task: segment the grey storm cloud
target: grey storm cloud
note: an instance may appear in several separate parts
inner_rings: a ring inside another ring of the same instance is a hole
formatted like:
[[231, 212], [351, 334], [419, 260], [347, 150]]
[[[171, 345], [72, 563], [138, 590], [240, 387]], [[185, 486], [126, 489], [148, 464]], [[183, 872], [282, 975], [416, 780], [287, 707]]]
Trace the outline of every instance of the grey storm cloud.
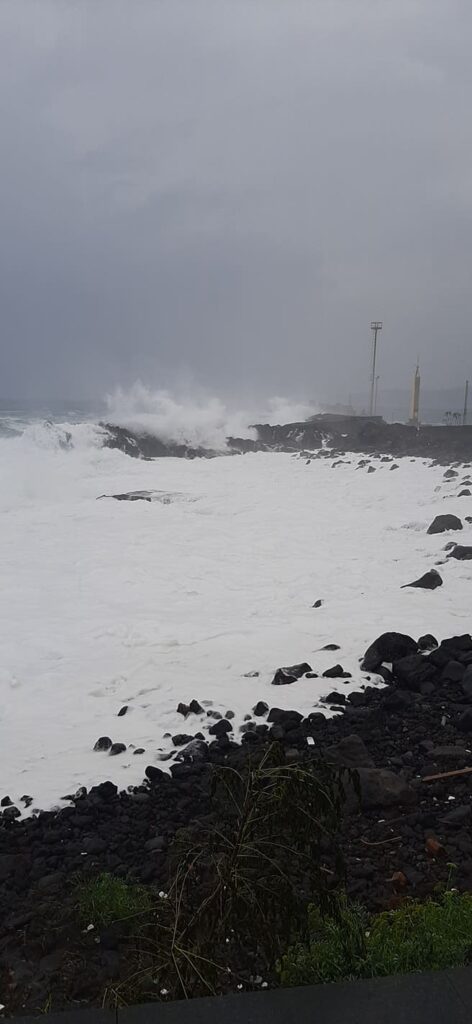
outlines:
[[424, 377], [432, 387], [455, 385], [471, 372], [470, 263], [472, 237], [471, 0], [110, 0], [2, 0], [0, 7], [0, 82], [1, 180], [0, 235], [1, 395], [6, 396], [94, 396], [139, 378], [157, 387], [184, 371], [221, 393], [250, 390], [342, 398], [364, 388], [368, 372], [370, 319], [384, 320], [379, 371], [394, 388], [406, 383], [419, 353]]

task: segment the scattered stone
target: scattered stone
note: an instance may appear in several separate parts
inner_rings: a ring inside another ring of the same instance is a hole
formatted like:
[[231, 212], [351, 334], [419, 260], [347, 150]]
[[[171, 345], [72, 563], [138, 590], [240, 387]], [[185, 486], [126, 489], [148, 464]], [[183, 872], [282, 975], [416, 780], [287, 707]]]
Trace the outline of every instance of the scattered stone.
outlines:
[[209, 710], [211, 711], [207, 711], [207, 717], [209, 717], [215, 720], [221, 720], [222, 718], [223, 717], [221, 713], [215, 710]]
[[9, 796], [4, 796], [0, 802], [0, 806], [2, 807], [6, 807], [13, 806], [13, 802], [10, 798]]
[[458, 474], [456, 470], [450, 468], [445, 471], [443, 475], [445, 480], [446, 479], [450, 479], [454, 478], [458, 476]]
[[436, 671], [435, 667], [428, 658], [420, 654], [414, 654], [401, 659], [393, 663], [393, 673], [395, 678], [400, 682], [402, 687], [413, 692], [420, 692], [421, 684], [430, 681], [435, 675]]
[[145, 768], [145, 775], [150, 783], [155, 783], [160, 781], [164, 781], [167, 777], [165, 772], [161, 769], [155, 766], [150, 765]]
[[437, 515], [430, 525], [427, 531], [428, 534], [437, 534], [454, 530], [462, 530], [462, 521], [456, 516], [451, 514]]
[[307, 672], [305, 678], [309, 679], [318, 678], [318, 673], [311, 671], [312, 672]]
[[312, 607], [315, 608], [319, 608], [323, 605], [323, 601], [320, 599], [319, 599], [315, 601]]
[[395, 463], [390, 466], [390, 471], [391, 471], [395, 470], [399, 468], [398, 464]]
[[165, 837], [159, 836], [153, 838], [149, 840], [144, 844], [144, 848], [145, 852], [160, 852], [167, 846], [166, 842]]
[[324, 703], [336, 705], [344, 705], [346, 702], [346, 698], [345, 694], [340, 693], [333, 691], [325, 696], [321, 697], [321, 701]]
[[277, 669], [277, 670], [272, 681], [272, 685], [285, 685], [292, 684], [308, 672], [312, 670], [310, 665], [307, 663], [300, 663], [302, 664]]
[[418, 651], [429, 651], [433, 650], [438, 647], [438, 642], [434, 636], [430, 634], [425, 635], [420, 637], [418, 641]]
[[376, 471], [376, 468], [370, 465], [367, 470], [367, 473], [372, 473]]
[[416, 803], [417, 798], [414, 790], [410, 787], [402, 776], [395, 774], [388, 769], [366, 768], [359, 766], [358, 771], [361, 796], [361, 804], [364, 809], [379, 807], [390, 807], [400, 805], [410, 805]]
[[333, 651], [340, 650], [340, 646], [338, 644], [334, 643], [329, 643], [322, 647], [321, 650], [326, 651]]
[[117, 742], [112, 744], [109, 751], [109, 756], [115, 756], [122, 753], [126, 751], [127, 748], [125, 744], [121, 742]]
[[469, 496], [471, 496], [472, 492], [469, 488], [464, 488], [458, 493], [458, 497]]
[[458, 729], [463, 732], [472, 732], [472, 708], [467, 708], [460, 716], [456, 724]]
[[109, 751], [112, 746], [112, 739], [106, 736], [101, 736], [96, 742], [94, 746], [94, 751]]
[[3, 812], [3, 816], [4, 820], [13, 820], [21, 816], [21, 811], [17, 807], [13, 806], [6, 806]]
[[415, 581], [402, 586], [401, 589], [410, 588], [418, 588], [430, 590], [433, 590], [442, 585], [443, 581], [439, 573], [436, 569], [432, 569]]
[[472, 559], [472, 546], [464, 546], [455, 544], [453, 549], [450, 552], [447, 557], [452, 558], [460, 560], [468, 560]]
[[246, 673], [245, 672], [243, 677], [246, 678], [258, 678], [260, 675], [259, 671], [250, 671]]
[[234, 711], [230, 710], [227, 710], [224, 716], [225, 719], [230, 720], [234, 719], [235, 715]]
[[231, 732], [233, 727], [227, 719], [221, 719], [220, 721], [216, 721], [209, 729], [209, 733], [217, 737], [220, 737]]
[[352, 678], [351, 673], [345, 671], [340, 664], [337, 664], [323, 672], [323, 678]]
[[356, 734], [350, 734], [342, 739], [338, 744], [326, 748], [325, 755], [330, 762], [336, 764], [346, 767], [357, 768], [361, 767], [368, 768], [374, 767], [374, 763], [363, 740]]
[[177, 747], [186, 745], [194, 739], [194, 735], [182, 734], [177, 734], [172, 736], [172, 740], [173, 744]]
[[436, 858], [444, 858], [448, 855], [444, 847], [435, 837], [431, 836], [426, 839], [425, 848], [425, 852], [431, 857]]
[[122, 707], [121, 708], [118, 713], [117, 717], [121, 717], [125, 716], [130, 706], [126, 705]]
[[444, 666], [441, 675], [441, 682], [461, 682], [465, 672], [465, 666], [459, 661], [452, 660]]
[[145, 754], [145, 748], [139, 747], [133, 751], [134, 756], [135, 755], [142, 755], [144, 752]]
[[269, 708], [267, 704], [263, 701], [259, 701], [253, 708], [253, 714], [257, 717], [262, 717], [268, 714]]
[[417, 644], [410, 636], [395, 632], [387, 632], [378, 637], [370, 646], [365, 653], [361, 666], [364, 671], [368, 671], [376, 672], [381, 666], [383, 662], [390, 663], [417, 651]]

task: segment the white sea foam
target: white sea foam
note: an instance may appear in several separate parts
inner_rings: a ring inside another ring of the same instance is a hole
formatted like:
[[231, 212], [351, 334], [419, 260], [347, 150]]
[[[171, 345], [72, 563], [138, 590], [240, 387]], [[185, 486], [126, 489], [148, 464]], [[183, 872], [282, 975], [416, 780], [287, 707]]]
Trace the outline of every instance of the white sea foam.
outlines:
[[[427, 536], [426, 527], [439, 510], [463, 515], [462, 499], [451, 497], [441, 469], [403, 459], [396, 474], [378, 460], [375, 474], [355, 470], [356, 461], [332, 471], [330, 460], [310, 463], [278, 453], [209, 460], [136, 460], [101, 446], [100, 431], [91, 424], [61, 424], [60, 430], [37, 425], [19, 437], [0, 441], [0, 552], [2, 571], [0, 598], [0, 795], [8, 793], [16, 802], [23, 793], [31, 793], [37, 806], [51, 806], [69, 791], [110, 778], [121, 787], [141, 781], [144, 767], [172, 744], [163, 734], [199, 730], [199, 719], [184, 721], [176, 712], [178, 701], [210, 700], [219, 711], [234, 710], [236, 734], [243, 717], [257, 700], [310, 712], [326, 688], [326, 680], [301, 680], [292, 686], [273, 688], [270, 679], [278, 666], [307, 660], [319, 674], [336, 660], [354, 675], [350, 685], [340, 684], [346, 693], [360, 685], [359, 656], [376, 635], [388, 629], [445, 636], [468, 631], [472, 564], [449, 561], [440, 568], [445, 585], [434, 592], [399, 589], [444, 558], [444, 537]], [[178, 495], [180, 500], [167, 503], [96, 501], [97, 496], [141, 489]], [[128, 745], [127, 753], [115, 758], [92, 752], [96, 738], [104, 734]], [[335, 657], [319, 649], [331, 641], [341, 645]], [[134, 756], [132, 744], [147, 748], [143, 758]], [[471, 542], [472, 530], [467, 524], [460, 540]], [[122, 704], [130, 705], [126, 717], [116, 717]], [[311, 608], [317, 598], [324, 600], [321, 609]], [[244, 678], [252, 670], [260, 676]]]
[[165, 390], [151, 390], [138, 382], [128, 391], [118, 388], [107, 400], [109, 422], [137, 432], [146, 432], [163, 440], [224, 451], [227, 437], [257, 438], [252, 426], [256, 422], [287, 423], [305, 419], [316, 411], [314, 405], [291, 401], [287, 398], [273, 397], [247, 410], [232, 411], [220, 398], [204, 396], [198, 399], [184, 394], [178, 395]]

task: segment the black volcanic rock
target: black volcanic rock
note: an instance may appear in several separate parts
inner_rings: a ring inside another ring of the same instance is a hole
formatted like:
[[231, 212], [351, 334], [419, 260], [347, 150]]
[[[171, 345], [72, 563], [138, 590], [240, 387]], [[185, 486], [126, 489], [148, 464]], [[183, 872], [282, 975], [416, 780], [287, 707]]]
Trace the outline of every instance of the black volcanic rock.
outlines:
[[297, 665], [277, 669], [277, 670], [272, 681], [272, 685], [287, 685], [292, 683], [307, 673], [312, 671], [311, 666], [307, 663], [302, 663]]
[[403, 585], [401, 589], [412, 588], [418, 588], [422, 589], [433, 590], [442, 585], [443, 581], [441, 575], [434, 569], [432, 569], [418, 579], [408, 584]]
[[434, 636], [430, 634], [425, 635], [420, 637], [418, 641], [418, 651], [430, 651], [438, 647], [438, 642]]
[[428, 534], [437, 534], [454, 530], [462, 530], [462, 521], [456, 516], [451, 514], [437, 515], [430, 525], [427, 531]]
[[472, 559], [472, 546], [464, 546], [456, 544], [452, 550], [449, 553], [447, 557], [456, 559], [461, 560], [468, 560]]
[[395, 632], [387, 632], [378, 637], [369, 647], [365, 653], [361, 667], [365, 671], [377, 671], [384, 662], [390, 663], [417, 651], [417, 643], [408, 635]]

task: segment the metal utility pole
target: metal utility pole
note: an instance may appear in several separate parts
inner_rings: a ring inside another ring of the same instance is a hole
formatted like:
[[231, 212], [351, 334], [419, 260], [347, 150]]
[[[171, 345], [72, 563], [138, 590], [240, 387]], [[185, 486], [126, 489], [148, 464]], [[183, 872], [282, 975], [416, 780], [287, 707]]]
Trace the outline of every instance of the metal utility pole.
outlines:
[[379, 379], [380, 379], [378, 374], [375, 379], [375, 385], [374, 402], [374, 406], [373, 410], [375, 416], [376, 415], [377, 409], [378, 386]]
[[370, 404], [370, 414], [372, 417], [374, 410], [375, 386], [376, 377], [375, 374], [376, 367], [377, 345], [377, 340], [378, 332], [383, 328], [383, 323], [379, 321], [371, 321], [371, 329], [373, 333], [373, 342], [372, 365], [371, 387]]
[[463, 425], [466, 425], [467, 421], [468, 402], [469, 380], [466, 380], [465, 387], [464, 405], [463, 414]]

